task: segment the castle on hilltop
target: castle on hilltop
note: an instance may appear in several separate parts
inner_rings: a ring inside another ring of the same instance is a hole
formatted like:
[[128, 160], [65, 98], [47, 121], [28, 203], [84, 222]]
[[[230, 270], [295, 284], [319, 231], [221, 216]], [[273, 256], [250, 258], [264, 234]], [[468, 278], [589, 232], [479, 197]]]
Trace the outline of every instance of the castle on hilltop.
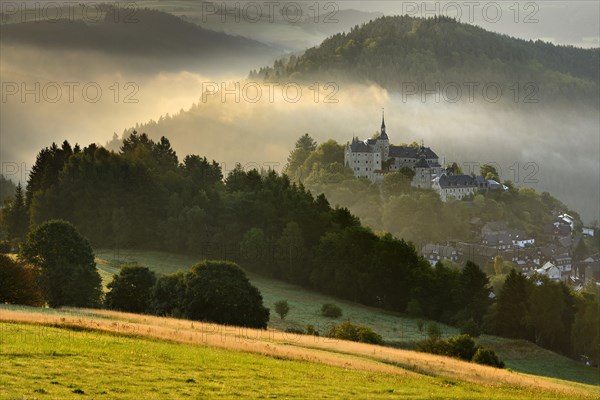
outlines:
[[439, 162], [439, 157], [432, 149], [423, 145], [419, 146], [402, 146], [390, 145], [386, 130], [384, 114], [382, 116], [381, 130], [378, 138], [361, 141], [356, 136], [346, 147], [344, 157], [344, 165], [350, 168], [356, 177], [365, 177], [374, 182], [383, 181], [384, 173], [397, 172], [406, 167], [414, 170], [415, 175], [411, 183], [414, 187], [423, 188], [432, 188], [432, 180], [442, 174], [442, 167]]
[[397, 146], [390, 144], [385, 125], [385, 116], [382, 115], [381, 131], [378, 137], [362, 141], [353, 136], [352, 142], [347, 143], [344, 154], [344, 165], [352, 170], [355, 177], [364, 177], [373, 182], [381, 182], [387, 173], [398, 172], [404, 168], [409, 168], [415, 172], [411, 185], [417, 188], [437, 190], [443, 202], [451, 198], [459, 200], [474, 194], [478, 190], [487, 189], [491, 181], [487, 181], [483, 177], [467, 175], [455, 175], [445, 170], [440, 164], [438, 155], [429, 147], [425, 147], [422, 142], [420, 146], [410, 145]]

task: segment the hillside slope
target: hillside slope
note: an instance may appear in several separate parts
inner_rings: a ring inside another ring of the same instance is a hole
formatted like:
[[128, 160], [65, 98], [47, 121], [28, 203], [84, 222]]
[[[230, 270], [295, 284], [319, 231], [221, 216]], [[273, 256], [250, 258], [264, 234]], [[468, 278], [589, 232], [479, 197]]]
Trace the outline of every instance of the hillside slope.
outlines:
[[155, 63], [168, 65], [179, 60], [186, 60], [209, 65], [215, 64], [224, 65], [234, 60], [264, 60], [275, 56], [279, 50], [250, 39], [205, 29], [171, 14], [149, 9], [137, 9], [130, 22], [127, 16], [119, 14], [115, 15], [113, 9], [107, 8], [105, 12], [104, 18], [97, 22], [81, 20], [38, 21], [1, 25], [0, 29], [3, 45], [22, 45], [33, 46], [46, 50], [59, 50], [93, 52], [120, 57], [140, 57], [149, 58]]
[[0, 359], [9, 367], [0, 371], [0, 396], [9, 398], [41, 394], [63, 397], [75, 394], [107, 395], [101, 398], [137, 398], [142, 394], [149, 398], [179, 398], [186, 396], [320, 398], [326, 397], [401, 398], [408, 396], [415, 398], [537, 398], [592, 398], [595, 394], [595, 387], [539, 378], [431, 355], [369, 345], [304, 336], [291, 336], [275, 331], [259, 331], [180, 320], [94, 310], [44, 310], [3, 306], [0, 310], [2, 341]]
[[[481, 28], [443, 17], [427, 19], [404, 16], [380, 18], [356, 27], [349, 32], [336, 34], [322, 42], [319, 46], [307, 50], [302, 56], [276, 62], [273, 68], [262, 68], [257, 75], [270, 80], [293, 79], [312, 81], [316, 78], [337, 80], [344, 78], [359, 82], [374, 82], [390, 90], [407, 92], [425, 85], [428, 90], [434, 89], [437, 83], [442, 87], [452, 84], [467, 90], [466, 83], [478, 84], [480, 88], [488, 83], [499, 84], [505, 91], [526, 89], [527, 100], [548, 99], [557, 96], [564, 98], [583, 98], [597, 101], [598, 95], [600, 49], [582, 49], [569, 46], [558, 46], [540, 41], [527, 41], [487, 31]], [[527, 82], [532, 84], [531, 88], [523, 87]], [[520, 89], [515, 89], [515, 84], [521, 84]], [[448, 97], [454, 97], [454, 88]], [[526, 99], [518, 98], [519, 102]]]
[[[265, 306], [273, 309], [274, 303], [280, 300], [287, 300], [291, 308], [289, 313], [283, 321], [272, 312], [269, 324], [270, 329], [284, 330], [289, 328], [302, 329], [309, 324], [314, 326], [317, 331], [325, 333], [332, 324], [336, 324], [345, 319], [349, 319], [354, 323], [370, 326], [390, 345], [403, 348], [414, 349], [415, 342], [425, 338], [427, 334], [419, 329], [419, 321], [404, 314], [393, 313], [347, 301], [308, 290], [299, 286], [253, 274], [248, 274], [251, 283], [258, 288], [263, 296]], [[541, 348], [530, 342], [484, 335], [476, 341], [495, 350], [508, 367], [516, 371], [594, 385], [600, 384], [597, 369], [589, 368], [571, 359]], [[96, 250], [97, 264], [105, 285], [112, 279], [112, 275], [118, 273], [118, 263], [123, 262], [139, 262], [159, 274], [173, 273], [180, 269], [184, 270], [199, 260], [189, 256], [164, 252], [127, 250], [114, 251], [108, 250]], [[344, 315], [338, 321], [321, 316], [319, 310], [323, 303], [335, 303], [341, 307]], [[439, 324], [444, 337], [450, 337], [459, 333], [457, 329], [447, 325]]]

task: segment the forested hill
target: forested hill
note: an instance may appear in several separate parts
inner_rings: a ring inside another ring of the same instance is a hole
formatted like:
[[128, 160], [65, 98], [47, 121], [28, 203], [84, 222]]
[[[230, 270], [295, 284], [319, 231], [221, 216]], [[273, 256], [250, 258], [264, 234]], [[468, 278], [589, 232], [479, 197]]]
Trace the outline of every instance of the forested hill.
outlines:
[[94, 49], [99, 52], [136, 56], [169, 57], [191, 57], [205, 59], [227, 56], [236, 57], [242, 56], [265, 57], [276, 54], [274, 49], [259, 42], [241, 37], [204, 29], [171, 14], [149, 9], [140, 9], [132, 13], [117, 10], [107, 5], [103, 5], [103, 17], [97, 22], [82, 20], [36, 21], [1, 25], [2, 43], [12, 43], [30, 45], [51, 49], [84, 50]]
[[533, 82], [538, 85], [541, 97], [579, 97], [584, 96], [588, 99], [598, 99], [600, 49], [583, 49], [570, 46], [558, 46], [540, 41], [527, 41], [487, 31], [481, 28], [444, 17], [424, 19], [405, 16], [380, 17], [355, 28], [348, 33], [336, 34], [322, 42], [320, 46], [309, 49], [301, 56], [277, 61], [273, 67], [268, 67], [250, 75], [272, 80], [287, 79], [302, 80], [346, 78], [361, 82], [373, 82], [392, 90], [401, 90], [403, 81], [433, 86], [436, 82], [444, 83], [455, 82], [498, 83], [508, 88], [516, 82], [522, 83]]

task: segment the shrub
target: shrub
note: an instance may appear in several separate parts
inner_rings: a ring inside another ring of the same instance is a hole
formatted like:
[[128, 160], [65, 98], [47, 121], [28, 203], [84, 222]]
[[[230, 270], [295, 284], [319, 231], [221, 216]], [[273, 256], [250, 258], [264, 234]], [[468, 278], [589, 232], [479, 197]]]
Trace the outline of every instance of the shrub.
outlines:
[[348, 319], [337, 326], [333, 326], [326, 336], [338, 339], [347, 340], [358, 342], [382, 345], [384, 343], [382, 337], [376, 333], [370, 328], [366, 326], [352, 324]]
[[185, 294], [185, 284], [184, 275], [180, 270], [178, 273], [163, 275], [159, 277], [152, 291], [151, 309], [151, 313], [161, 316], [168, 316], [178, 318], [183, 316], [183, 306]]
[[0, 255], [0, 303], [14, 304], [32, 306], [42, 306], [46, 303], [42, 293], [37, 283], [37, 274], [31, 266], [14, 260], [5, 255]]
[[499, 368], [504, 368], [505, 364], [501, 361], [493, 350], [483, 347], [479, 347], [473, 357], [472, 361], [479, 364], [487, 365]]
[[428, 337], [433, 340], [436, 341], [440, 340], [442, 335], [441, 329], [437, 323], [430, 323], [427, 328]]
[[325, 317], [330, 318], [336, 319], [342, 316], [342, 312], [341, 308], [334, 304], [330, 303], [327, 303], [322, 305], [321, 311], [321, 315]]
[[416, 346], [418, 351], [434, 354], [450, 356], [451, 352], [448, 342], [430, 337], [421, 341], [417, 342]]
[[358, 341], [364, 343], [368, 343], [372, 344], [383, 345], [384, 342], [381, 336], [375, 332], [370, 328], [366, 326], [358, 326], [357, 331]]
[[146, 267], [136, 264], [126, 264], [122, 266], [119, 275], [114, 275], [112, 280], [107, 286], [109, 291], [106, 295], [105, 304], [107, 308], [123, 311], [138, 313], [144, 313], [149, 311], [149, 309], [153, 287], [156, 282], [155, 274]]
[[258, 328], [266, 328], [269, 317], [269, 309], [264, 307], [262, 296], [259, 290], [250, 283], [246, 275], [237, 264], [225, 261], [205, 261], [192, 266], [184, 276], [185, 292], [181, 308], [186, 318], [223, 324], [244, 326]]
[[437, 332], [433, 332], [427, 339], [417, 342], [417, 350], [433, 354], [443, 355], [470, 361], [476, 352], [477, 348], [473, 339], [468, 335], [461, 335], [449, 338], [448, 340], [441, 340]]
[[275, 312], [281, 317], [279, 318], [283, 320], [289, 312], [290, 308], [288, 302], [285, 300], [280, 300], [275, 303]]
[[306, 334], [316, 336], [320, 336], [319, 332], [313, 327], [315, 326], [308, 324], [305, 329], [306, 330]]
[[423, 333], [424, 325], [425, 325], [425, 321], [421, 319], [417, 320], [417, 327], [419, 332], [422, 333]]
[[453, 357], [459, 358], [464, 360], [469, 361], [473, 358], [475, 354], [477, 349], [474, 341], [470, 335], [464, 334], [458, 336], [452, 337], [448, 339], [448, 349], [450, 353], [449, 355]]

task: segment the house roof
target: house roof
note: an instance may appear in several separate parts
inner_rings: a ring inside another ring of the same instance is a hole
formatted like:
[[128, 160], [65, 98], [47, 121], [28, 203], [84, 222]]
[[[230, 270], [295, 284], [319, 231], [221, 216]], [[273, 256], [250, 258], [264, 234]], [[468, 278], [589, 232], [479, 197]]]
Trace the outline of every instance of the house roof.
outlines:
[[489, 245], [493, 245], [512, 244], [512, 239], [511, 235], [507, 232], [491, 232], [493, 233], [489, 233], [484, 236], [484, 242], [485, 242]]
[[550, 262], [546, 262], [542, 267], [536, 270], [536, 272], [544, 274], [548, 274], [552, 269], [559, 269], [555, 265]]
[[[415, 158], [413, 159], [419, 158], [419, 153], [421, 148], [410, 146], [401, 146], [391, 145], [389, 148], [389, 157], [408, 158]], [[425, 155], [427, 159], [437, 159], [439, 158], [436, 153], [432, 151], [430, 147], [424, 147]]]
[[452, 246], [448, 245], [426, 244], [422, 249], [422, 253], [424, 256], [432, 254], [441, 255], [439, 256], [449, 258], [452, 256], [456, 256], [457, 254], [456, 248]]
[[461, 188], [472, 187], [477, 187], [476, 181], [472, 176], [468, 175], [442, 175], [439, 179], [438, 183], [441, 188], [452, 188], [457, 187]]
[[556, 222], [545, 224], [543, 230], [544, 234], [558, 236], [565, 236], [570, 235], [571, 231], [570, 225], [565, 223], [561, 221], [554, 221]]
[[364, 142], [357, 139], [358, 138], [353, 138], [353, 140], [351, 144], [350, 143], [350, 148], [352, 152], [368, 152], [368, 153], [372, 152], [372, 150], [370, 146], [368, 146], [367, 141]]

